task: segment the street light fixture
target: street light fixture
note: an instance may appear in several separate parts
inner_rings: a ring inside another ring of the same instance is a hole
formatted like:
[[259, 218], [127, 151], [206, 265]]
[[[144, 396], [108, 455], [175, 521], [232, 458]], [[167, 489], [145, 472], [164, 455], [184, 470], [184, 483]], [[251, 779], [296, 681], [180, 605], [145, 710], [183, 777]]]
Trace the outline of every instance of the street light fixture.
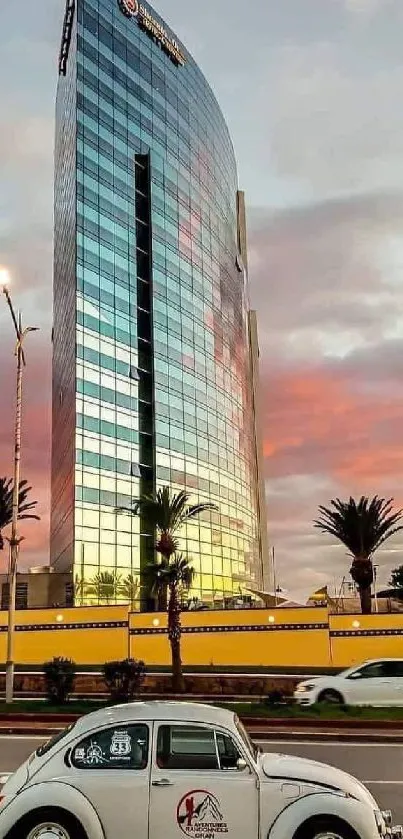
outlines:
[[9, 590], [7, 641], [6, 678], [6, 703], [10, 705], [13, 701], [14, 685], [14, 640], [15, 618], [17, 572], [19, 549], [21, 538], [18, 534], [18, 516], [21, 451], [21, 424], [22, 402], [22, 376], [25, 365], [25, 357], [23, 347], [24, 339], [29, 332], [37, 330], [33, 327], [22, 328], [21, 314], [16, 315], [8, 288], [9, 274], [6, 269], [0, 269], [0, 283], [10, 311], [17, 339], [15, 354], [17, 361], [16, 396], [16, 405], [14, 443], [14, 464], [12, 510], [11, 535], [9, 539], [10, 549], [9, 567], [8, 572]]

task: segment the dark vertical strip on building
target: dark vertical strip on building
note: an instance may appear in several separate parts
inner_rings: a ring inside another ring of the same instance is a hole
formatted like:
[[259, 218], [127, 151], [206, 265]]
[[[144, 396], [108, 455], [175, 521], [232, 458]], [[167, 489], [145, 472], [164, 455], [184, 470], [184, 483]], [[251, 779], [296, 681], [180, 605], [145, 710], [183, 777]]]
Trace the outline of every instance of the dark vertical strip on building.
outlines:
[[[135, 209], [136, 231], [138, 354], [139, 396], [139, 443], [140, 495], [154, 495], [156, 488], [155, 439], [155, 408], [154, 385], [153, 308], [151, 190], [151, 174], [150, 155], [136, 154], [135, 159]], [[140, 526], [141, 530], [140, 545], [140, 570], [142, 590], [142, 608], [147, 609], [151, 607], [151, 598], [144, 572], [147, 565], [155, 559], [155, 534], [146, 518], [141, 515]]]

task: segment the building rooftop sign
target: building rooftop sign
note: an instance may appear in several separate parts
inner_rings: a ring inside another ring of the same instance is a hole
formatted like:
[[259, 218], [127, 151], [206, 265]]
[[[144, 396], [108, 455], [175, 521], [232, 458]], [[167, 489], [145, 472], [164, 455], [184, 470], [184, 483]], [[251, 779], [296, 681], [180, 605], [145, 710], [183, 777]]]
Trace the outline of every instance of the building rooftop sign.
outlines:
[[178, 44], [168, 33], [164, 28], [148, 11], [145, 7], [136, 0], [118, 0], [119, 7], [125, 16], [129, 18], [136, 18], [139, 26], [152, 38], [171, 59], [176, 65], [184, 66], [186, 59]]

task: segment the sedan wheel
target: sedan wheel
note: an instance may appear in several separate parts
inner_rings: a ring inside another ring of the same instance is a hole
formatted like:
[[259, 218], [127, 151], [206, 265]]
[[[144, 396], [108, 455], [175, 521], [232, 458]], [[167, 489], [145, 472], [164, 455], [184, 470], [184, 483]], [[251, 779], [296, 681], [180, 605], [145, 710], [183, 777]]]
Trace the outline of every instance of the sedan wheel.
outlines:
[[26, 838], [27, 839], [72, 839], [72, 838], [66, 828], [59, 824], [51, 822], [44, 822], [46, 823], [39, 824], [30, 830]]
[[319, 695], [318, 700], [319, 703], [325, 703], [329, 704], [340, 705], [344, 704], [343, 698], [339, 692], [333, 689], [326, 689]]

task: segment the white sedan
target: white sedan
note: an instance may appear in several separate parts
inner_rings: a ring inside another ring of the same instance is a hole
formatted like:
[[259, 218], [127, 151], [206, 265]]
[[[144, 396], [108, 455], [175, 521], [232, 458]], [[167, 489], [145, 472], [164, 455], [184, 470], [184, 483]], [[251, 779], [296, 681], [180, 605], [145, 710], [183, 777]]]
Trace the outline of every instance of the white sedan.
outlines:
[[299, 683], [294, 693], [295, 700], [301, 705], [309, 706], [318, 702], [366, 706], [403, 706], [403, 659], [375, 659], [350, 668], [334, 676], [325, 676], [306, 680]]
[[234, 713], [213, 707], [189, 703], [139, 702], [95, 712], [83, 718], [37, 750], [6, 782], [0, 792], [0, 839], [184, 839], [263, 839], [378, 839], [384, 837], [403, 838], [401, 827], [393, 827], [390, 812], [381, 812], [367, 788], [353, 777], [333, 767], [307, 760], [275, 754], [264, 754], [252, 742]]

